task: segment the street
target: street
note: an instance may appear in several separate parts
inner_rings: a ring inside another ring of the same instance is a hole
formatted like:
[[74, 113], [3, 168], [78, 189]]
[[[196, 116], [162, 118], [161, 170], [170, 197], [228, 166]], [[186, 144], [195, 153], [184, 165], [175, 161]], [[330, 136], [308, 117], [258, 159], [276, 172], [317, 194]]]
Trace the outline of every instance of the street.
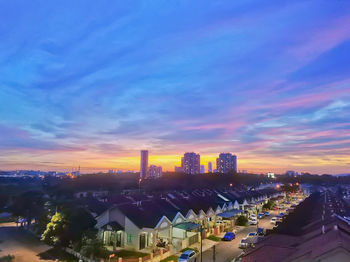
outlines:
[[[216, 248], [216, 262], [226, 262], [240, 255], [243, 251], [238, 246], [242, 238], [246, 237], [249, 232], [256, 232], [257, 225], [253, 226], [248, 226], [242, 229], [236, 234], [236, 238], [234, 240], [227, 242], [222, 241], [217, 244], [215, 250]], [[271, 211], [269, 216], [259, 220], [259, 227], [266, 229], [270, 229], [274, 226], [270, 223], [270, 219], [278, 214], [283, 211]], [[213, 262], [213, 248], [210, 249], [203, 252], [203, 262]]]
[[21, 229], [16, 227], [14, 223], [11, 224], [2, 224], [0, 227], [0, 257], [5, 256], [10, 254], [15, 256], [15, 262], [21, 262], [52, 261], [55, 259], [45, 259], [39, 255], [46, 251], [51, 248], [51, 247], [44, 244], [30, 234]]

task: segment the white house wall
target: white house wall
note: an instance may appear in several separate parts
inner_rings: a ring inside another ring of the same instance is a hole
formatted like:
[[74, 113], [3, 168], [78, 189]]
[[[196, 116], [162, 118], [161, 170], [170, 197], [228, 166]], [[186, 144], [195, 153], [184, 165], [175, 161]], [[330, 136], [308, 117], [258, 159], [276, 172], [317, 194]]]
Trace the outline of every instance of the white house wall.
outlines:
[[110, 210], [109, 209], [107, 210], [99, 216], [97, 218], [97, 222], [95, 227], [100, 229], [100, 228], [106, 224], [110, 221], [109, 218], [109, 212]]
[[186, 238], [186, 231], [175, 227], [173, 229], [173, 237], [175, 238], [179, 238], [183, 239]]
[[[139, 238], [140, 230], [131, 220], [126, 217], [125, 218], [125, 232], [127, 233], [126, 235], [125, 242], [125, 246], [132, 249], [138, 250], [139, 248]], [[129, 244], [128, 241], [128, 235], [131, 235], [131, 241]]]

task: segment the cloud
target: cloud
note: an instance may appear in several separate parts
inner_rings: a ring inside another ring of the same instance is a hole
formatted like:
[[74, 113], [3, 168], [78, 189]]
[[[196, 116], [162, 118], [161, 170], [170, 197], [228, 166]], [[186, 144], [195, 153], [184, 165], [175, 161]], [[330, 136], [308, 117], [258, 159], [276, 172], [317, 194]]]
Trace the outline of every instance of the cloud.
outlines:
[[[348, 28], [350, 3], [320, 3], [316, 1], [295, 1], [288, 3], [248, 1], [214, 2], [205, 1], [166, 3], [157, 0], [149, 4], [101, 1], [98, 6], [92, 1], [77, 2], [63, 1], [59, 6], [42, 1], [36, 6], [15, 1], [0, 3], [0, 14], [4, 23], [0, 30], [0, 65], [1, 69], [0, 90], [0, 157], [8, 156], [8, 163], [22, 162], [25, 167], [39, 163], [49, 166], [53, 161], [68, 166], [78, 162], [89, 167], [119, 165], [125, 169], [138, 169], [138, 161], [129, 157], [139, 157], [138, 150], [145, 147], [158, 156], [165, 169], [171, 169], [184, 150], [201, 152], [204, 159], [214, 159], [219, 152], [231, 151], [239, 155], [243, 168], [281, 170], [284, 166], [290, 168], [303, 158], [301, 168], [317, 171], [317, 162], [320, 169], [340, 170], [347, 163], [349, 122], [350, 85], [348, 60], [350, 32]], [[321, 163], [315, 160], [315, 155], [320, 158]]]

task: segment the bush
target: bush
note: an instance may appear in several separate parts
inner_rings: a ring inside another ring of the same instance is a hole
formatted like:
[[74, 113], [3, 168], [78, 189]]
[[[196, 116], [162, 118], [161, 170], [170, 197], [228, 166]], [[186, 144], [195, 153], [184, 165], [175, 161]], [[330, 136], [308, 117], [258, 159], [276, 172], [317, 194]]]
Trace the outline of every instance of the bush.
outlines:
[[221, 241], [221, 238], [218, 237], [213, 235], [210, 235], [207, 239], [218, 242]]
[[178, 261], [178, 258], [180, 257], [173, 255], [160, 261], [161, 262]]
[[14, 261], [14, 258], [16, 258], [12, 255], [8, 255], [6, 256], [0, 257], [0, 262], [10, 262]]
[[236, 219], [235, 224], [235, 225], [240, 226], [246, 226], [248, 221], [247, 217], [243, 215], [241, 215]]
[[96, 233], [95, 235], [92, 231], [88, 231], [86, 235], [83, 236], [81, 244], [81, 248], [80, 253], [85, 256], [89, 258], [107, 258], [108, 256], [108, 252], [107, 250], [100, 239], [98, 239]]
[[268, 202], [263, 205], [263, 209], [270, 210], [275, 206], [275, 202], [271, 200], [268, 201]]

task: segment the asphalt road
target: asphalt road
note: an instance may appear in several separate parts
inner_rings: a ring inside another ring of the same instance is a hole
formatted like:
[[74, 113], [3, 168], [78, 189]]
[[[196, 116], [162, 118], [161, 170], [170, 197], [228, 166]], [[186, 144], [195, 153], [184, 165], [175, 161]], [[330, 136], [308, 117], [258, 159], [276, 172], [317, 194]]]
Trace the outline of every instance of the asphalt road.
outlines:
[[[242, 238], [246, 237], [248, 233], [252, 232], [256, 232], [257, 225], [253, 226], [249, 226], [243, 229], [236, 234], [236, 238], [234, 240], [227, 242], [220, 242], [216, 245], [215, 249], [216, 257], [216, 262], [226, 262], [240, 255], [243, 251], [238, 246]], [[274, 226], [270, 223], [270, 219], [274, 216], [283, 211], [272, 211], [270, 216], [259, 220], [259, 226], [266, 229], [270, 229]], [[203, 262], [213, 262], [213, 248], [203, 252]]]
[[28, 233], [10, 224], [2, 224], [0, 227], [0, 257], [5, 256], [10, 254], [15, 256], [15, 262], [34, 262], [53, 261], [53, 259], [44, 259], [38, 255], [50, 249], [50, 247], [44, 244], [34, 237]]

